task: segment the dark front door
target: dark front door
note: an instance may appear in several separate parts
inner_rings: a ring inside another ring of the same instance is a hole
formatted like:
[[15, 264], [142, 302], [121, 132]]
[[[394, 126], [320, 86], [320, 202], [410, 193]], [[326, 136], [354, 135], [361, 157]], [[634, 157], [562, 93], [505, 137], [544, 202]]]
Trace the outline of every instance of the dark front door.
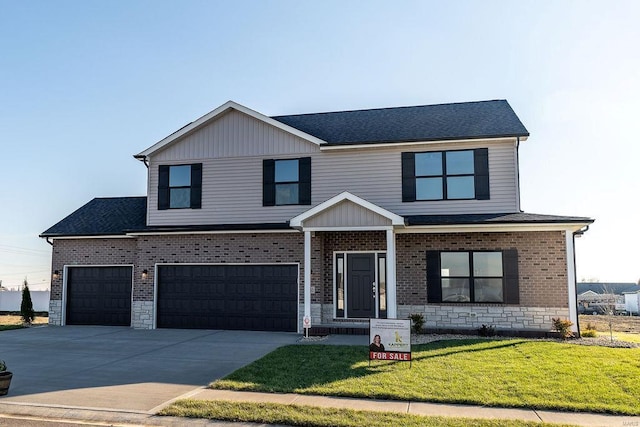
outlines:
[[244, 264], [242, 265], [170, 265], [158, 267], [157, 327], [162, 328], [255, 330], [276, 331], [297, 331], [298, 265], [270, 265]]
[[122, 267], [68, 267], [66, 314], [66, 324], [73, 325], [130, 326], [131, 319], [132, 267], [126, 266]]
[[375, 304], [376, 300], [374, 291], [375, 287], [375, 253], [357, 253], [355, 254], [347, 254], [347, 316], [350, 318], [375, 318]]

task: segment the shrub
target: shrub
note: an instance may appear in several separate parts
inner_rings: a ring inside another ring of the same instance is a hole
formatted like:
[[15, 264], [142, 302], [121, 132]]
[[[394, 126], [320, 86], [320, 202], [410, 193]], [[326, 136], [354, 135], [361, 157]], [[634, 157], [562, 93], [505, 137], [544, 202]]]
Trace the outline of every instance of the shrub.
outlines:
[[482, 326], [481, 327], [477, 329], [479, 337], [480, 336], [487, 337], [491, 337], [496, 335], [496, 330], [495, 326], [482, 324]]
[[585, 330], [581, 332], [581, 336], [587, 338], [593, 338], [597, 336], [597, 333], [595, 329], [585, 329]]
[[22, 318], [25, 323], [29, 324], [35, 319], [35, 315], [32, 301], [29, 288], [28, 287], [27, 281], [25, 278], [24, 283], [24, 287], [22, 292], [21, 313]]
[[566, 339], [572, 337], [573, 337], [573, 332], [571, 332], [570, 328], [574, 323], [567, 319], [556, 318], [552, 318], [553, 327], [559, 334], [562, 339]]
[[425, 322], [424, 315], [419, 313], [414, 313], [416, 314], [411, 314], [409, 315], [409, 319], [411, 319], [412, 323], [412, 332], [416, 334], [418, 334], [422, 332], [422, 328]]

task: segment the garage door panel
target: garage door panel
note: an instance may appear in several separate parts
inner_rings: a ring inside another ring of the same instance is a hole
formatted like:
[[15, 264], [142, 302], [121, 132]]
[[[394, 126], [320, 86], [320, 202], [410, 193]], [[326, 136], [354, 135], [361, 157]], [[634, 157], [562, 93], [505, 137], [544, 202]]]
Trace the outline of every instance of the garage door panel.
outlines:
[[97, 325], [120, 326], [130, 326], [131, 318], [131, 293], [132, 267], [68, 267], [67, 288], [66, 323], [72, 325]]
[[298, 269], [296, 265], [262, 265], [254, 264], [232, 265], [198, 265], [158, 266], [158, 284], [157, 327], [250, 330], [264, 330], [295, 331], [297, 327], [297, 303]]

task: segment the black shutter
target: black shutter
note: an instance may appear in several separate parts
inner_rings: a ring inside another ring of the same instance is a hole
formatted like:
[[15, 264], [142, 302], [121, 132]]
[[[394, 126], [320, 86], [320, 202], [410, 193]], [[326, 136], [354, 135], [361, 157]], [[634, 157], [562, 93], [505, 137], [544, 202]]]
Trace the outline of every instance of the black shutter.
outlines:
[[202, 189], [202, 163], [191, 164], [191, 182], [190, 207], [193, 209], [201, 209]]
[[441, 302], [442, 296], [440, 265], [440, 251], [426, 251], [427, 273], [427, 301], [430, 303], [436, 303]]
[[503, 264], [504, 280], [505, 284], [504, 289], [504, 302], [508, 304], [519, 304], [519, 283], [518, 260], [517, 250], [513, 249], [503, 251]]
[[474, 149], [474, 161], [475, 183], [475, 198], [479, 200], [486, 200], [490, 199], [489, 174], [489, 168], [488, 149], [486, 148]]
[[305, 158], [299, 158], [299, 205], [311, 205], [311, 160], [310, 156]]
[[401, 157], [402, 165], [401, 167], [402, 171], [402, 202], [411, 202], [416, 201], [416, 191], [415, 168], [415, 153], [409, 152], [403, 152]]
[[158, 210], [164, 210], [169, 209], [169, 165], [160, 165], [158, 169]]
[[264, 159], [263, 162], [263, 206], [275, 206], [275, 160], [271, 159]]

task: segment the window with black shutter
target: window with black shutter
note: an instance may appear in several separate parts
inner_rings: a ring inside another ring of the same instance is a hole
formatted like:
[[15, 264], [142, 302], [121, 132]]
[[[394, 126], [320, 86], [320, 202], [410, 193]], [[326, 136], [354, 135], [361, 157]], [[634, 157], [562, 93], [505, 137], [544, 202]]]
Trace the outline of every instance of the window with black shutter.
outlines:
[[488, 148], [471, 150], [434, 151], [426, 152], [415, 152], [402, 153], [402, 198], [404, 202], [420, 201], [489, 199]]
[[263, 161], [263, 206], [302, 205], [311, 205], [311, 157], [306, 158], [292, 159], [283, 159], [277, 160], [267, 159]]
[[197, 164], [177, 165], [159, 165], [158, 204], [158, 210], [175, 209], [184, 209], [186, 208], [197, 209], [201, 208], [202, 186], [202, 163]]
[[433, 303], [443, 302], [452, 303], [496, 303], [519, 304], [519, 288], [517, 251], [513, 249], [501, 251], [427, 251], [427, 292], [428, 302]]

